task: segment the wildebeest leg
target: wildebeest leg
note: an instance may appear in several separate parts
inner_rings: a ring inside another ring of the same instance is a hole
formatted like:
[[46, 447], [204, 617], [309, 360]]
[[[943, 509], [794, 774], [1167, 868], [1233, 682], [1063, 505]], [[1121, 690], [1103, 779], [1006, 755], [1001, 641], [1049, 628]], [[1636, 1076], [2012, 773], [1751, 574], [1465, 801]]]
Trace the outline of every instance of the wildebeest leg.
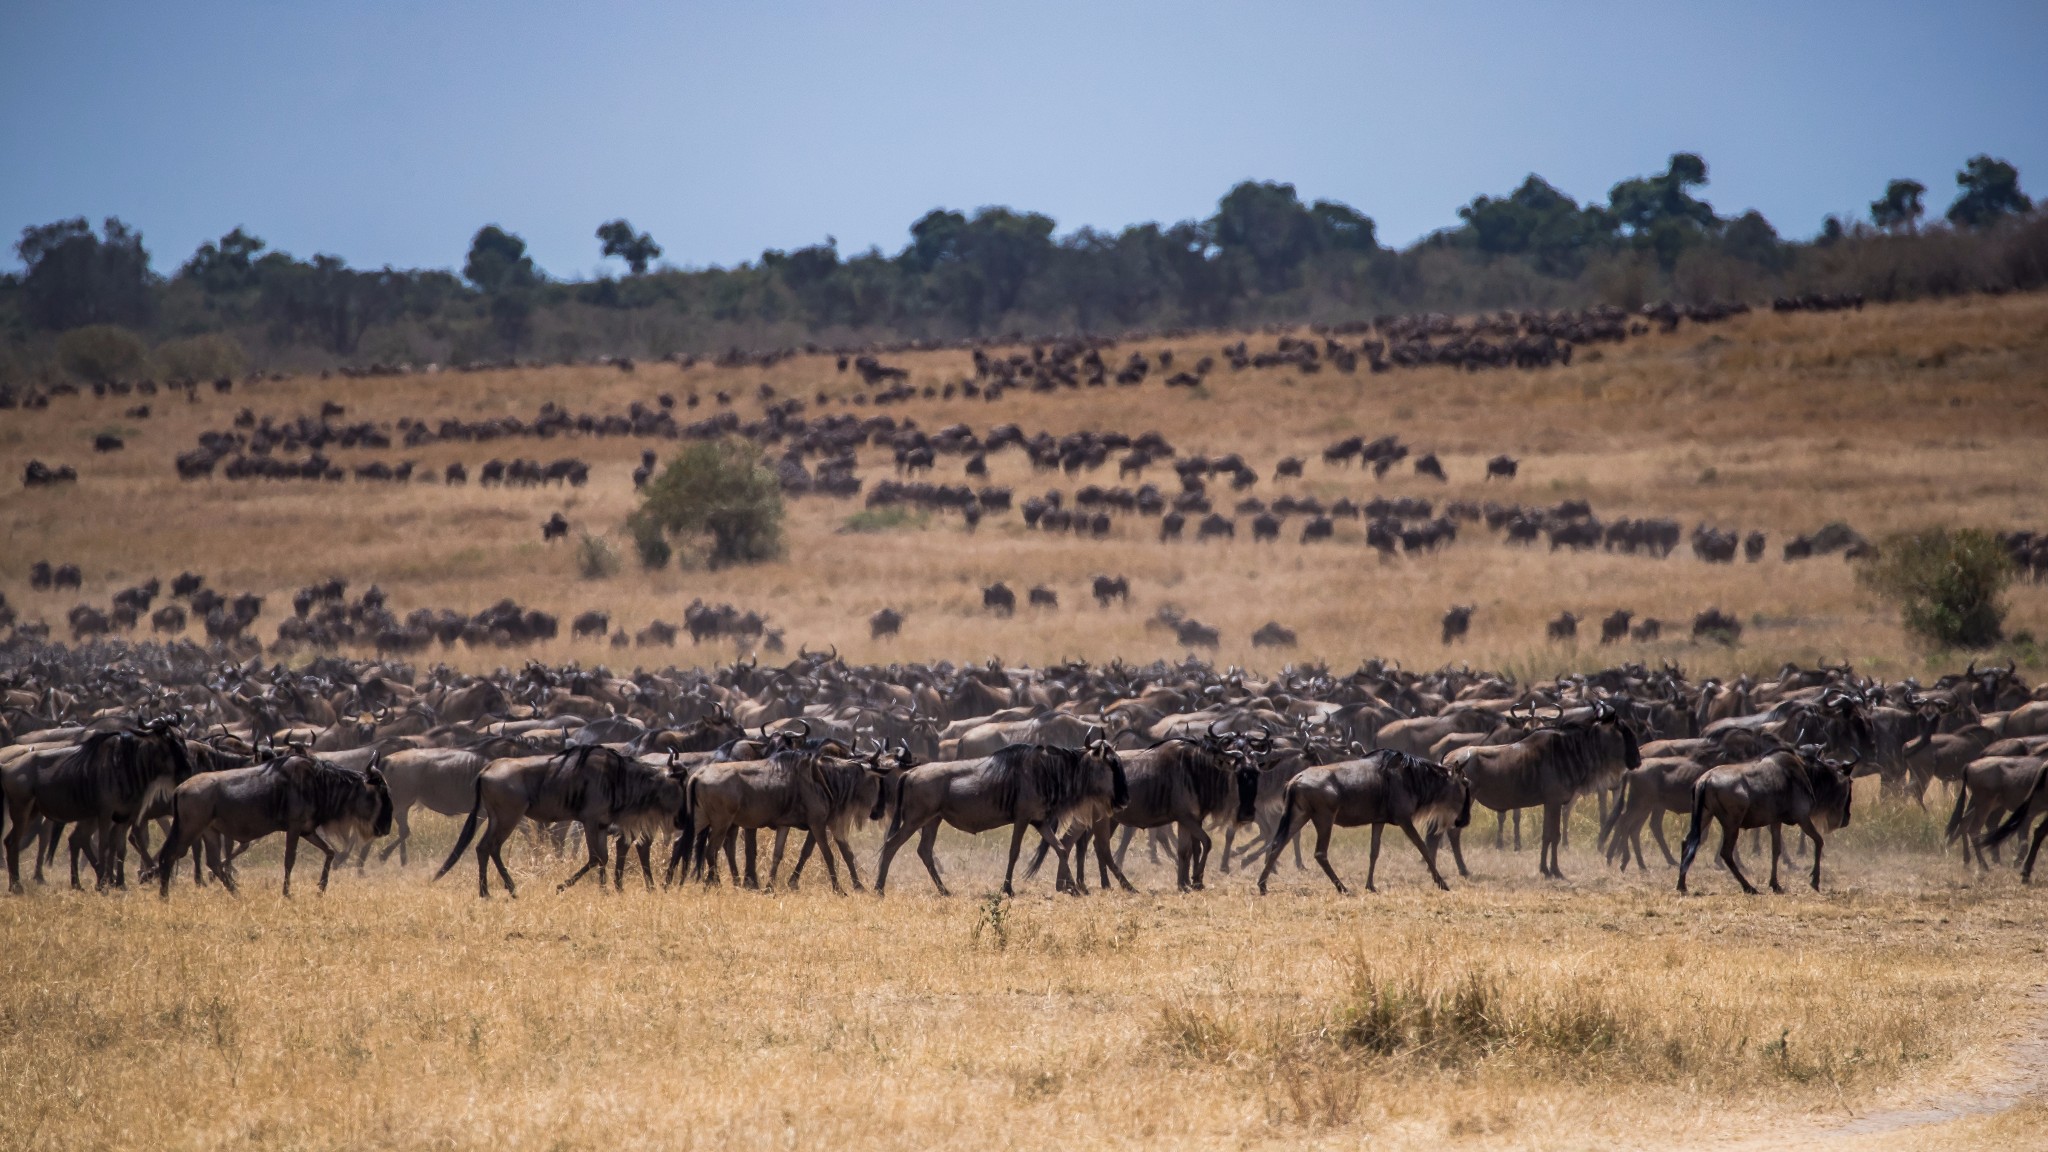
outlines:
[[[1496, 812], [1496, 841], [1495, 846], [1497, 851], [1505, 851], [1506, 845], [1505, 833], [1509, 814], [1505, 809]], [[1519, 833], [1518, 810], [1517, 811], [1517, 834], [1516, 849], [1520, 850]]]
[[[1012, 835], [1009, 846], [1005, 875], [1001, 891], [1005, 895], [1014, 895], [1013, 881], [1014, 873], [1021, 847], [1021, 842], [1026, 829], [1030, 827], [1029, 823], [1021, 820], [1013, 824]], [[1064, 861], [1062, 861], [1062, 870], [1064, 874]], [[1053, 839], [1048, 834], [1046, 839]]]
[[283, 865], [283, 886], [282, 893], [287, 899], [290, 895], [289, 888], [291, 876], [295, 862], [299, 837], [296, 832], [287, 831]]
[[[935, 820], [925, 826], [920, 834], [916, 851], [940, 895], [949, 897], [950, 893], [940, 878], [940, 870], [936, 860], [934, 851], [939, 823]], [[879, 877], [876, 889], [879, 893]]]
[[[879, 854], [875, 882], [875, 891], [878, 896], [885, 894], [887, 874], [892, 859], [901, 846], [922, 829], [906, 824], [891, 827], [885, 836], [884, 843]], [[936, 885], [936, 873], [934, 869], [933, 876]]]
[[75, 825], [65, 844], [69, 859], [70, 886], [74, 891], [83, 890], [80, 878], [80, 859], [82, 854], [98, 876], [100, 869], [99, 862], [90, 842], [90, 828], [81, 822]]
[[1192, 866], [1192, 883], [1195, 890], [1200, 891], [1204, 889], [1206, 866], [1213, 847], [1213, 840], [1198, 817], [1191, 825], [1184, 828], [1182, 832], [1182, 839], [1193, 839]]
[[1127, 892], [1135, 892], [1136, 888], [1127, 880], [1117, 860], [1113, 859], [1108, 845], [1110, 822], [1105, 819], [1097, 823], [1092, 837], [1099, 868], [1102, 876], [1101, 886], [1106, 892], [1112, 875], [1119, 886]]
[[[849, 882], [854, 891], [865, 891], [859, 876], [854, 856], [843, 834], [833, 830], [830, 843], [837, 843], [849, 878]], [[831, 844], [827, 844], [823, 850], [828, 851]]]
[[1520, 834], [1520, 813], [1521, 809], [1518, 808], [1513, 810], [1514, 842], [1514, 849], [1517, 853], [1522, 850], [1522, 844]]
[[[1086, 890], [1076, 882], [1069, 867], [1070, 849], [1074, 846], [1063, 838], [1058, 837], [1058, 826], [1056, 818], [1048, 817], [1040, 827], [1041, 836], [1053, 839], [1058, 865], [1058, 873], [1056, 879], [1056, 891], [1064, 891], [1077, 896]], [[1079, 853], [1073, 853], [1075, 864], [1079, 863]]]
[[830, 831], [821, 820], [813, 823], [809, 830], [809, 840], [817, 846], [818, 854], [825, 868], [834, 893], [843, 894], [844, 890], [840, 884], [837, 866], [831, 851]]
[[[785, 853], [788, 833], [788, 828], [777, 828], [767, 876], [767, 887], [772, 890], [778, 879], [780, 866]], [[789, 881], [792, 890], [798, 886], [801, 871], [814, 848], [813, 840], [807, 832]], [[753, 863], [750, 856], [750, 870]]]
[[1193, 874], [1195, 866], [1194, 856], [1196, 845], [1195, 837], [1189, 833], [1185, 824], [1180, 827], [1174, 854], [1178, 891], [1185, 893], [1193, 888]]
[[676, 880], [680, 871], [687, 878], [695, 836], [693, 832], [684, 832], [675, 837], [663, 882], [664, 887], [671, 886]]
[[[2030, 883], [2036, 860], [2039, 855], [2044, 839], [2048, 839], [2048, 818], [2044, 818], [2032, 834], [2022, 869], [2022, 883]], [[1816, 859], [1816, 870], [1819, 865]]]
[[[1677, 861], [1666, 841], [1663, 830], [1663, 822], [1664, 814], [1661, 809], [1652, 814], [1650, 821], [1650, 826], [1653, 837], [1663, 854], [1667, 862], [1667, 866], [1676, 866]], [[1640, 864], [1640, 845], [1638, 844], [1639, 866]]]
[[380, 863], [387, 862], [394, 853], [398, 853], [401, 869], [408, 865], [408, 842], [410, 834], [408, 816], [410, 805], [394, 811], [394, 822], [397, 832], [397, 838], [383, 849], [379, 855]]
[[[738, 829], [729, 827], [722, 831], [722, 844], [732, 885], [737, 888], [742, 885], [744, 876], [737, 862], [736, 850], [739, 837]], [[707, 883], [716, 883], [715, 861], [713, 871], [707, 879]]]
[[239, 891], [225, 852], [226, 845], [221, 837], [202, 837], [202, 845], [208, 870], [212, 872], [232, 896], [239, 896]]
[[1455, 863], [1461, 878], [1470, 878], [1470, 872], [1462, 856], [1461, 844], [1462, 830], [1454, 826], [1447, 830], [1446, 836], [1451, 847]]
[[1231, 854], [1233, 847], [1235, 832], [1237, 826], [1234, 821], [1225, 828], [1222, 854], [1219, 863], [1219, 871], [1227, 876], [1231, 867]]
[[1779, 878], [1779, 864], [1783, 851], [1781, 825], [1774, 823], [1769, 828], [1771, 843], [1771, 868], [1768, 887], [1775, 893], [1782, 894], [1783, 890]]
[[558, 886], [558, 891], [564, 891], [593, 869], [597, 870], [601, 891], [604, 886], [605, 869], [609, 861], [607, 849], [608, 834], [601, 825], [592, 822], [585, 825], [586, 835], [587, 859], [583, 866]]
[[1348, 890], [1338, 877], [1329, 861], [1328, 852], [1332, 826], [1331, 820], [1325, 816], [1319, 816], [1314, 821], [1316, 832], [1316, 842], [1313, 854], [1316, 861], [1341, 895], [1348, 894]]
[[1558, 858], [1563, 820], [1563, 805], [1547, 804], [1543, 806], [1542, 845], [1539, 851], [1539, 873], [1559, 880], [1563, 878]]
[[[636, 844], [636, 853], [642, 868], [645, 886], [647, 891], [652, 892], [654, 888], [651, 866], [651, 855], [652, 845], [651, 840], [643, 839]], [[623, 856], [623, 842], [620, 854]]]
[[1437, 867], [1437, 852], [1433, 843], [1426, 843], [1411, 821], [1402, 821], [1399, 826], [1417, 848], [1422, 857], [1432, 879], [1439, 888], [1447, 891], [1448, 887]]
[[324, 856], [318, 891], [324, 894], [327, 887], [331, 870], [337, 855], [342, 855], [345, 865], [346, 861], [345, 854], [336, 852], [320, 835], [317, 829], [306, 833], [305, 839], [323, 852]]
[[1370, 839], [1368, 873], [1366, 888], [1367, 892], [1376, 892], [1375, 880], [1377, 859], [1380, 852], [1383, 824], [1376, 822], [1370, 826]]
[[[1808, 820], [1801, 821], [1800, 828], [1807, 838], [1812, 842], [1814, 851], [1814, 861], [1811, 876], [1811, 885], [1814, 891], [1820, 892], [1821, 868], [1821, 859], [1824, 843], [1823, 839], [1816, 827]], [[1778, 829], [1774, 826], [1773, 831], [1775, 836]]]
[[757, 891], [760, 887], [760, 883], [757, 868], [757, 830], [751, 827], [744, 830], [744, 854], [746, 863], [744, 883], [746, 888]]
[[1738, 881], [1745, 893], [1752, 895], [1758, 894], [1758, 890], [1749, 882], [1741, 869], [1735, 852], [1740, 832], [1735, 819], [1723, 815], [1720, 819], [1723, 831], [1720, 857]]
[[1125, 825], [1122, 829], [1118, 844], [1114, 851], [1114, 859], [1119, 868], [1124, 861], [1128, 849], [1137, 829], [1131, 825]]
[[488, 897], [488, 869], [494, 865], [509, 897], [516, 898], [516, 890], [502, 855], [502, 848], [520, 822], [520, 817], [514, 816], [510, 824], [504, 824], [497, 814], [493, 813], [476, 849], [478, 860], [480, 895]]

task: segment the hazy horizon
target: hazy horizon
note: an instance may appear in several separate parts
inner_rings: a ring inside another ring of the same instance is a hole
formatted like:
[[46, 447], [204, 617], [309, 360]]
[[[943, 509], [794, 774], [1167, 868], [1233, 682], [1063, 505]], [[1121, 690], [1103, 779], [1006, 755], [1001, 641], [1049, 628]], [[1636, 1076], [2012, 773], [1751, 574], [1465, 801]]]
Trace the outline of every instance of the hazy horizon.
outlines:
[[2008, 159], [2037, 198], [2048, 189], [2048, 7], [2006, 2], [1933, 10], [1907, 5], [1720, 6], [1713, 11], [1584, 4], [1563, 15], [1462, 5], [1123, 6], [954, 9], [895, 3], [858, 14], [806, 4], [724, 11], [381, 5], [337, 11], [206, 4], [175, 12], [134, 4], [0, 12], [0, 31], [15, 56], [0, 83], [0, 218], [9, 269], [20, 229], [62, 218], [118, 216], [143, 232], [157, 271], [169, 274], [201, 243], [239, 225], [299, 257], [331, 252], [360, 267], [458, 267], [473, 231], [494, 222], [524, 237], [548, 274], [573, 279], [602, 270], [594, 227], [619, 215], [653, 234], [677, 266], [729, 265], [836, 236], [842, 252], [898, 249], [925, 210], [1001, 204], [1051, 215], [1062, 232], [1203, 217], [1241, 179], [1290, 181], [1306, 198], [1340, 199], [1376, 219], [1382, 243], [1401, 245], [1457, 222], [1456, 209], [1477, 194], [1504, 194], [1534, 171], [1583, 202], [1688, 150], [1711, 165], [1705, 197], [1725, 216], [1755, 207], [1788, 236], [1812, 235], [1829, 212], [1859, 216], [1894, 176], [1925, 182], [1930, 216], [1953, 198], [1953, 172], [1977, 152]]

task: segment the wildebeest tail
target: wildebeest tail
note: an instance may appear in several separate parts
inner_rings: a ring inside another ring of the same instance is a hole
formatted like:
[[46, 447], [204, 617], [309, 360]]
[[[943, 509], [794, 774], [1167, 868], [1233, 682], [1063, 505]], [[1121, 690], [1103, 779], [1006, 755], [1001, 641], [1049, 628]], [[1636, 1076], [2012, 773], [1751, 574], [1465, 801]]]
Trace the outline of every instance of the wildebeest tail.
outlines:
[[452, 868], [471, 844], [477, 831], [481, 815], [483, 778], [479, 776], [475, 784], [475, 797], [472, 808], [448, 857], [432, 878], [437, 881]]
[[2036, 774], [2035, 782], [2026, 799], [2015, 806], [2003, 823], [1980, 841], [1980, 848], [1995, 848], [2024, 829], [2035, 814], [2037, 803], [2048, 788], [2048, 765], [2044, 765]]
[[1277, 853], [1286, 846], [1293, 828], [1295, 809], [1295, 784], [1290, 782], [1284, 793], [1281, 817], [1270, 842], [1270, 852]]
[[183, 820], [181, 808], [174, 802], [172, 806], [172, 823], [169, 833], [160, 850], [155, 863], [161, 896], [168, 897], [173, 870], [175, 866], [174, 853], [183, 842]]
[[1966, 804], [1968, 775], [1964, 773], [1958, 782], [1957, 797], [1951, 817], [1946, 827], [1944, 844], [1953, 843], [1957, 837], [1961, 827]]
[[1680, 868], [1682, 877], [1690, 868], [1696, 856], [1698, 848], [1704, 833], [1706, 793], [1704, 788], [1705, 776], [1694, 785], [1690, 824], [1683, 844]]

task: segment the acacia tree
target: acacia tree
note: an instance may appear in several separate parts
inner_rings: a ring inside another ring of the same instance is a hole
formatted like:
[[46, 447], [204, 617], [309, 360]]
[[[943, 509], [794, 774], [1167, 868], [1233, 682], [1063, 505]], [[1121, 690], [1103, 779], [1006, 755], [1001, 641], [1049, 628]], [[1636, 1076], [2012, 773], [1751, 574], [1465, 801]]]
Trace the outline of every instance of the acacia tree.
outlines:
[[1947, 212], [1948, 221], [1961, 227], [1984, 228], [2009, 215], [2020, 215], [2032, 210], [2032, 201], [2019, 189], [2017, 169], [2009, 163], [1983, 154], [1970, 159], [1955, 178], [1961, 191]]
[[693, 444], [647, 483], [642, 492], [642, 504], [628, 523], [644, 561], [653, 566], [666, 559], [665, 540], [710, 537], [709, 561], [712, 566], [761, 562], [781, 556], [783, 545], [781, 526], [784, 510], [780, 486], [772, 469], [765, 464], [758, 447], [747, 441], [727, 439]]
[[1873, 222], [1877, 227], [1890, 231], [1905, 231], [1910, 233], [1917, 230], [1917, 223], [1924, 213], [1923, 196], [1926, 190], [1925, 185], [1910, 179], [1894, 179], [1888, 183], [1884, 196], [1870, 205], [1870, 211]]
[[626, 261], [633, 275], [643, 275], [651, 263], [662, 254], [662, 249], [647, 232], [636, 233], [630, 224], [622, 218], [600, 225], [595, 234], [602, 243], [601, 254], [606, 257], [617, 257]]

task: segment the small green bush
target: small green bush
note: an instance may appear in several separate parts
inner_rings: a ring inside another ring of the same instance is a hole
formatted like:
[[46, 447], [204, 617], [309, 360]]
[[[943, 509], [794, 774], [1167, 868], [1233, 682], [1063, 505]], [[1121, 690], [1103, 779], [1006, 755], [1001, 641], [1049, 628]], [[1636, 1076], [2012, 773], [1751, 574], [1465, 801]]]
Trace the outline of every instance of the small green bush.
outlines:
[[728, 439], [696, 444], [687, 449], [646, 485], [636, 517], [669, 537], [685, 538], [710, 537], [709, 561], [712, 566], [763, 562], [781, 556], [783, 548], [782, 523], [784, 508], [780, 483], [753, 443]]
[[842, 525], [842, 532], [862, 534], [880, 533], [899, 528], [925, 528], [929, 520], [928, 515], [901, 505], [887, 505], [879, 507], [866, 509], [847, 518]]
[[660, 525], [651, 518], [636, 512], [628, 521], [628, 527], [638, 556], [644, 568], [651, 571], [663, 568], [669, 561], [672, 555], [672, 549]]
[[607, 578], [618, 573], [620, 562], [615, 552], [604, 538], [587, 534], [582, 535], [577, 548], [577, 561], [579, 570], [583, 578], [592, 580]]
[[84, 326], [64, 333], [57, 341], [58, 361], [66, 371], [90, 383], [106, 384], [138, 377], [145, 372], [148, 361], [148, 349], [141, 339], [123, 328], [105, 324]]
[[2009, 554], [1990, 533], [1976, 529], [1928, 529], [1891, 536], [1882, 544], [1877, 557], [1862, 564], [1858, 579], [1868, 588], [1900, 603], [1905, 629], [1936, 645], [1954, 648], [1987, 648], [1999, 642], [2006, 610], [2001, 598], [2012, 576]]
[[153, 356], [158, 371], [168, 380], [209, 381], [225, 377], [239, 376], [245, 368], [246, 360], [242, 347], [232, 336], [217, 333], [199, 335], [166, 342], [158, 347]]

